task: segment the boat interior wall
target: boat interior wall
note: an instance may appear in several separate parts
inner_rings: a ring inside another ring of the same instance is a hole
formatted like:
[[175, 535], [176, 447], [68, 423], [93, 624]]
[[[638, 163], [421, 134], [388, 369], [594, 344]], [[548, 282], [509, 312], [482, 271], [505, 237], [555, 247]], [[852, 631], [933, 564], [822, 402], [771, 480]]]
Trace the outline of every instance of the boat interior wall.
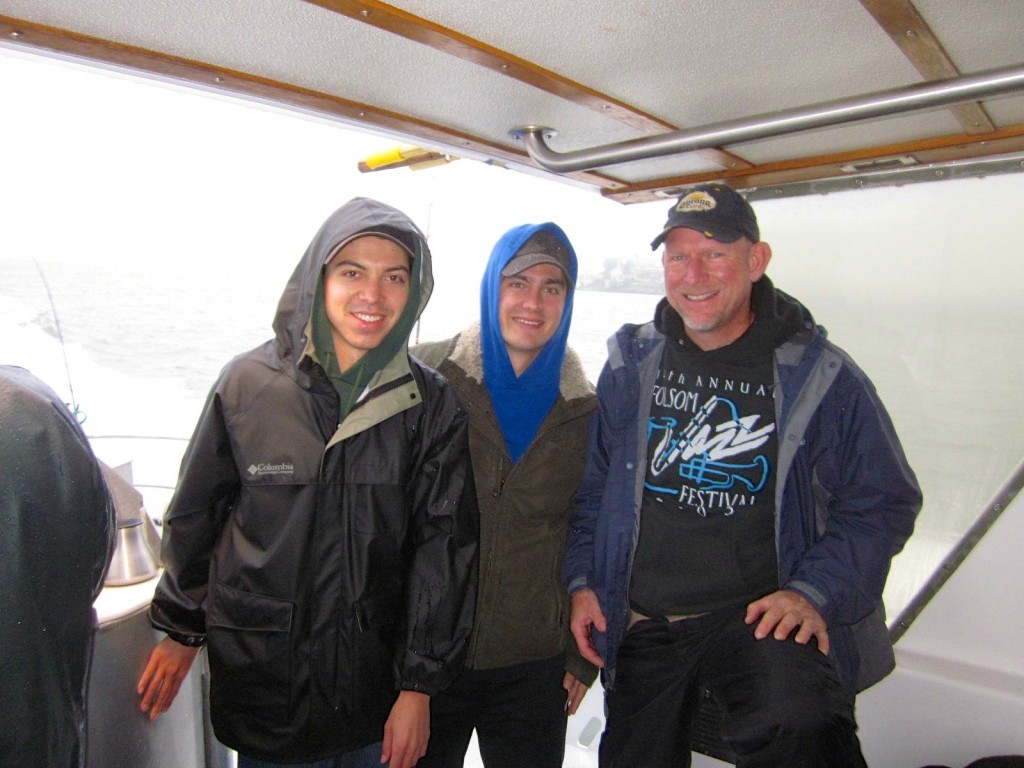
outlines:
[[[974, 545], [896, 645], [897, 671], [859, 696], [857, 708], [862, 742], [868, 765], [892, 765], [893, 756], [899, 756], [901, 766], [965, 765], [985, 755], [1024, 754], [1024, 646], [1019, 639], [1024, 636], [1024, 564], [1020, 550], [1024, 537], [1024, 496], [1019, 495], [995, 517], [975, 530], [964, 539]], [[1015, 475], [1020, 480], [1024, 466]]]
[[[780, 0], [770, 3], [641, 0], [625, 5], [615, 0], [567, 0], [554, 6], [535, 0], [500, 5], [446, 0], [186, 0], [173, 3], [138, 3], [131, 0], [5, 0], [0, 7], [0, 38], [6, 44], [74, 57], [304, 111], [451, 154], [507, 164], [533, 173], [544, 173], [510, 132], [525, 125], [550, 127], [552, 152], [574, 152], [823, 103], [1020, 65], [1019, 31], [1024, 27], [1024, 3], [977, 0]], [[913, 165], [959, 163], [1024, 151], [1024, 94], [982, 97], [932, 111], [692, 149], [673, 155], [566, 173], [564, 177], [624, 202], [644, 201], [685, 185], [718, 178], [745, 189], [851, 177], [859, 164], [910, 156]]]
[[[148, 768], [229, 768], [236, 763], [227, 749], [216, 740], [208, 716], [208, 672], [205, 653], [200, 655], [197, 662], [182, 682], [173, 707], [151, 722], [140, 713], [135, 689], [138, 678], [148, 659], [149, 650], [163, 635], [150, 627], [146, 610], [148, 597], [133, 610], [107, 621], [98, 608], [99, 620], [93, 655], [88, 696], [88, 729], [86, 767], [137, 766]], [[156, 579], [137, 587], [147, 588], [150, 598]], [[130, 587], [111, 587], [104, 591], [134, 589]]]

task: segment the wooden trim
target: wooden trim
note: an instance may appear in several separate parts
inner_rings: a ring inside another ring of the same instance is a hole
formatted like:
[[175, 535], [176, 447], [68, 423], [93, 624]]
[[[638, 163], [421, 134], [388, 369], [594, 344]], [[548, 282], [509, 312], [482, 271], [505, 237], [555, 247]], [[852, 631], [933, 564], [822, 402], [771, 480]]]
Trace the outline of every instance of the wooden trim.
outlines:
[[1019, 124], [984, 134], [958, 134], [915, 141], [760, 165], [750, 169], [716, 173], [712, 172], [652, 180], [630, 185], [624, 190], [603, 191], [602, 195], [623, 203], [639, 203], [666, 199], [660, 192], [680, 187], [715, 181], [724, 181], [737, 188], [757, 188], [789, 183], [822, 179], [839, 179], [851, 175], [840, 166], [903, 156], [912, 156], [920, 166], [934, 163], [970, 159], [1024, 151], [1024, 124]]
[[[166, 80], [182, 82], [205, 90], [267, 102], [287, 108], [336, 120], [348, 126], [384, 130], [409, 137], [416, 142], [436, 143], [456, 154], [460, 151], [476, 152], [498, 160], [540, 169], [524, 150], [499, 144], [459, 131], [412, 117], [332, 95], [210, 64], [0, 15], [0, 36], [27, 48], [76, 58]], [[614, 191], [625, 187], [623, 182], [605, 174], [590, 172], [578, 172], [565, 177]]]
[[[639, 110], [634, 107], [512, 54], [378, 0], [305, 0], [309, 3], [428, 46], [447, 54], [493, 71], [628, 125], [646, 135], [653, 135], [676, 130], [676, 126]], [[749, 168], [753, 165], [737, 155], [720, 148], [707, 148], [697, 153], [707, 162], [726, 169]]]
[[[315, 114], [353, 127], [386, 131], [455, 155], [462, 151], [493, 158], [497, 164], [505, 163], [541, 170], [522, 149], [489, 141], [461, 131], [336, 96], [201, 62], [0, 15], [0, 36], [20, 47], [69, 57], [134, 73], [183, 83], [209, 91], [261, 101], [297, 111]], [[578, 172], [561, 177], [597, 187], [607, 197], [625, 203], [664, 199], [656, 191], [713, 180], [724, 180], [741, 187], [759, 187], [810, 180], [847, 176], [840, 165], [909, 154], [922, 164], [1024, 151], [1024, 125], [1016, 125], [979, 134], [973, 132], [755, 166], [724, 151], [720, 156], [722, 169], [696, 174], [631, 183], [597, 172]], [[321, 0], [334, 3], [350, 0]]]
[[305, 0], [309, 3], [423, 44], [442, 52], [520, 81], [533, 87], [598, 112], [610, 118], [624, 123], [646, 134], [656, 134], [676, 129], [672, 125], [624, 103], [514, 55], [405, 11], [377, 0]]
[[[926, 80], [939, 80], [957, 77], [961, 74], [930, 27], [910, 0], [859, 0], [865, 9], [869, 12]], [[950, 109], [966, 133], [989, 133], [995, 130], [995, 126], [981, 103], [954, 105]]]

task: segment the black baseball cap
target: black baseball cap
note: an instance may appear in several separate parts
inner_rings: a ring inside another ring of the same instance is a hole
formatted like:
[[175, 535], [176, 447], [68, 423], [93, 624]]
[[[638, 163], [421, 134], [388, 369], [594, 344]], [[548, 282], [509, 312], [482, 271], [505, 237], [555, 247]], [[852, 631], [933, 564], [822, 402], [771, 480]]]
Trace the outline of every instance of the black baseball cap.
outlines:
[[724, 184], [706, 184], [687, 189], [670, 210], [667, 221], [662, 231], [651, 243], [652, 250], [658, 249], [672, 228], [688, 228], [702, 233], [707, 237], [723, 243], [731, 243], [745, 236], [754, 243], [760, 240], [758, 223], [753, 209], [743, 196]]

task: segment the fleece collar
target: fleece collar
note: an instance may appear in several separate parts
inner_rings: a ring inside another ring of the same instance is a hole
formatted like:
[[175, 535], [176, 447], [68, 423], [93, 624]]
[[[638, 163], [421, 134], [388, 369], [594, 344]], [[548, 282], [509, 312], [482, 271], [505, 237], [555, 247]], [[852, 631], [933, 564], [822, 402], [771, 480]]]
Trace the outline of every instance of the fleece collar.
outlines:
[[[483, 384], [483, 358], [479, 322], [474, 322], [457, 336], [454, 348], [448, 359], [478, 384]], [[559, 391], [563, 399], [569, 401], [593, 395], [595, 390], [587, 378], [580, 359], [571, 348], [567, 348], [560, 371]]]

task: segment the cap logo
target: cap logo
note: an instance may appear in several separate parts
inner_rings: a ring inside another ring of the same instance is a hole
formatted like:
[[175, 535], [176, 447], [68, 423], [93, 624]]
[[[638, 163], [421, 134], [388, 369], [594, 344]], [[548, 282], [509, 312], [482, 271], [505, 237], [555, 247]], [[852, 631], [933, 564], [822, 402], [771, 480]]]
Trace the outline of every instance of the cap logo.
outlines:
[[677, 212], [686, 213], [705, 213], [714, 209], [717, 205], [716, 200], [710, 195], [703, 191], [695, 191], [688, 194], [680, 200], [675, 209]]

